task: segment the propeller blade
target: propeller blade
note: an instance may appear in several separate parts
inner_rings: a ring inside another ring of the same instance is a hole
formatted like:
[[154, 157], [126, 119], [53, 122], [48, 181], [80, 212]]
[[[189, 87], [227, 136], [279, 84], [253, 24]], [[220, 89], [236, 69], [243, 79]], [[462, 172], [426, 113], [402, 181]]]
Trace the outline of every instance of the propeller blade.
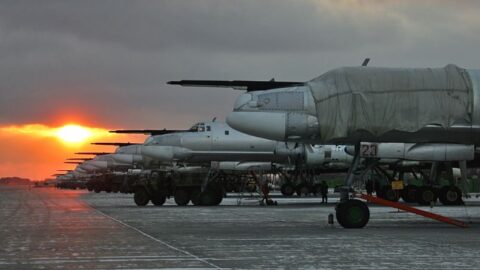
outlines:
[[304, 85], [304, 82], [275, 81], [274, 80], [266, 81], [253, 81], [235, 80], [231, 81], [213, 80], [181, 80], [179, 81], [169, 81], [168, 84], [173, 85], [187, 86], [194, 87], [209, 87], [232, 88], [238, 90], [256, 91], [272, 89], [278, 88], [282, 88], [298, 86]]

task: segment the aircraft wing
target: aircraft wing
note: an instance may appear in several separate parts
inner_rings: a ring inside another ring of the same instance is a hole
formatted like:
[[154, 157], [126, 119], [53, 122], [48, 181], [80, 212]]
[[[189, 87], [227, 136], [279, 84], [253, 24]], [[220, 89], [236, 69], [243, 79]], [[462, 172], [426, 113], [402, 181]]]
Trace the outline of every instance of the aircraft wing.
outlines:
[[189, 132], [189, 130], [169, 130], [165, 129], [161, 130], [153, 130], [148, 129], [144, 130], [113, 130], [108, 132], [112, 133], [129, 134], [137, 134], [156, 135], [160, 135], [173, 133], [182, 132]]
[[194, 87], [209, 87], [232, 88], [238, 90], [256, 91], [272, 89], [279, 88], [283, 88], [304, 85], [304, 82], [275, 81], [274, 80], [266, 81], [251, 81], [235, 80], [231, 81], [211, 80], [182, 80], [178, 81], [169, 81], [168, 84], [173, 85], [187, 86]]

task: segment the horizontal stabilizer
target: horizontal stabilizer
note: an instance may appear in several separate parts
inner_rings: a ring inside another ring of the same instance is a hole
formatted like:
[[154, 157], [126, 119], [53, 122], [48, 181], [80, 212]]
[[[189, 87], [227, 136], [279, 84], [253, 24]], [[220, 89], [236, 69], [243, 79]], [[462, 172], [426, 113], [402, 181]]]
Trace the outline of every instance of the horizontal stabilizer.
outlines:
[[67, 160], [74, 161], [85, 161], [92, 160], [92, 158], [67, 158]]
[[67, 161], [63, 163], [70, 164], [81, 164], [84, 162], [77, 162], [71, 161]]
[[137, 134], [156, 135], [160, 135], [173, 133], [182, 132], [189, 132], [189, 130], [169, 130], [165, 129], [161, 130], [153, 130], [148, 129], [144, 130], [113, 130], [109, 132], [112, 133], [131, 134]]
[[169, 81], [168, 84], [175, 85], [195, 87], [211, 87], [232, 88], [238, 90], [256, 91], [273, 89], [278, 88], [282, 88], [298, 86], [304, 85], [303, 82], [274, 81], [275, 80], [265, 81], [249, 81], [235, 80], [231, 81], [211, 80], [183, 80], [179, 81]]
[[106, 152], [77, 152], [74, 154], [81, 155], [103, 155], [110, 154], [112, 153]]
[[66, 170], [56, 170], [59, 171], [71, 172], [73, 170], [68, 170], [64, 169]]
[[99, 145], [116, 146], [120, 146], [118, 147], [133, 145], [137, 145], [141, 143], [120, 142], [95, 142], [90, 144], [95, 145]]

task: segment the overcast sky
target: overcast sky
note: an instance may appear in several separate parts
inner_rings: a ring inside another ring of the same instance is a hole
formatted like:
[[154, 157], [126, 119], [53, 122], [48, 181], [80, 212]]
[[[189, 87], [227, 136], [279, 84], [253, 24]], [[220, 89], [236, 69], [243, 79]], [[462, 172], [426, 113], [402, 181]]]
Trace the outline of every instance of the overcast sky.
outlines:
[[[167, 85], [166, 81], [183, 79], [252, 80], [281, 80], [306, 81], [336, 67], [360, 65], [365, 57], [370, 57], [372, 66], [437, 67], [452, 63], [468, 68], [480, 68], [480, 1], [405, 0], [401, 1], [340, 1], [262, 0], [220, 1], [199, 0], [143, 1], [100, 0], [64, 1], [5, 1], [0, 1], [0, 128], [11, 125], [42, 124], [48, 126], [59, 126], [69, 121], [75, 121], [95, 127], [108, 128], [185, 128], [198, 121], [208, 120], [216, 116], [223, 119], [231, 109], [238, 91], [222, 89], [185, 88]], [[58, 142], [0, 132], [0, 147], [3, 153], [0, 159], [0, 176], [16, 174], [38, 178], [45, 176], [73, 152], [60, 147]], [[32, 156], [30, 148], [42, 145]], [[45, 151], [57, 154], [47, 160]]]
[[332, 68], [349, 65], [359, 65], [365, 57], [372, 57], [371, 65], [384, 66], [442, 66], [448, 63], [454, 63], [463, 67], [480, 67], [480, 1], [261, 1], [257, 0], [247, 1], [118, 1], [21, 1], [15, 0], [0, 2], [0, 125], [31, 123], [53, 124], [61, 121], [63, 115], [76, 115], [95, 125], [114, 127], [185, 127], [193, 122], [217, 116], [223, 119], [230, 110], [238, 92], [226, 89], [185, 88], [165, 85], [168, 80], [189, 79], [228, 79], [267, 80], [274, 77], [278, 80], [308, 80]]

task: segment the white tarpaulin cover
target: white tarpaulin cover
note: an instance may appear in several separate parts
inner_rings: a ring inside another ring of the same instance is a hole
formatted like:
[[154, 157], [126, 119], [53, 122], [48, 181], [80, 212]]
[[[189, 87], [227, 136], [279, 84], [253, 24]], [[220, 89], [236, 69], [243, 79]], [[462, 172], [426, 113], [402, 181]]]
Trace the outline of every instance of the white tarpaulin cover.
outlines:
[[346, 137], [349, 133], [360, 130], [365, 130], [377, 136], [392, 130], [414, 132], [429, 124], [435, 124], [447, 127], [460, 120], [470, 122], [470, 114], [472, 106], [471, 82], [466, 71], [454, 65], [448, 65], [443, 68], [387, 68], [365, 67], [349, 67], [332, 70], [312, 80], [307, 83], [311, 90], [316, 103], [317, 117], [318, 117], [321, 137], [325, 141], [336, 138]]

